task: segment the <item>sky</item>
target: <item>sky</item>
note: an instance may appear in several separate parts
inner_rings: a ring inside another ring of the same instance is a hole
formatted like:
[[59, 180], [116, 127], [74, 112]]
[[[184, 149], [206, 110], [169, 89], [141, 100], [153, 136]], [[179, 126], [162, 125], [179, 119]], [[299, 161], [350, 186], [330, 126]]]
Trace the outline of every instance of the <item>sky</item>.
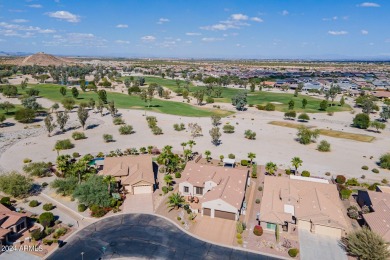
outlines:
[[354, 0], [247, 0], [142, 0], [137, 1], [123, 0], [0, 0], [0, 51], [9, 52], [43, 52], [58, 55], [141, 57], [203, 58], [300, 59], [365, 59], [390, 58], [390, 1], [385, 0], [369, 2]]

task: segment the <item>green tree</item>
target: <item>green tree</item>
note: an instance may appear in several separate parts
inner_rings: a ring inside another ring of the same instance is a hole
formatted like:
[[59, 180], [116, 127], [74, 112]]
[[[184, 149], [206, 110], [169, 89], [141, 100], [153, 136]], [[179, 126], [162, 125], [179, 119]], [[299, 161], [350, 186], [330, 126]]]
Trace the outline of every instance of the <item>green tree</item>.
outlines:
[[193, 146], [197, 145], [195, 144], [197, 143], [193, 140], [189, 140], [187, 143], [192, 151]]
[[217, 115], [212, 115], [211, 118], [212, 124], [214, 127], [219, 125], [221, 122], [221, 117]]
[[76, 87], [73, 87], [71, 91], [72, 93], [73, 98], [77, 99], [79, 95], [79, 91], [78, 90]]
[[344, 106], [345, 102], [344, 96], [342, 96], [342, 98], [340, 100], [340, 106]]
[[375, 120], [375, 121], [370, 122], [370, 127], [375, 128], [378, 133], [380, 133], [379, 129], [380, 130], [382, 130], [386, 128], [386, 125], [383, 123]]
[[298, 118], [301, 122], [302, 121], [306, 122], [310, 120], [309, 114], [308, 116], [306, 113], [303, 113], [299, 115]]
[[235, 106], [237, 110], [242, 111], [246, 105], [247, 103], [247, 96], [246, 92], [239, 92], [239, 93], [232, 97], [232, 105], [234, 105]]
[[168, 198], [167, 205], [168, 203], [168, 208], [173, 209], [179, 209], [185, 201], [184, 197], [182, 196], [178, 193], [172, 193]]
[[293, 157], [291, 161], [291, 162], [295, 169], [298, 174], [298, 169], [301, 165], [302, 166], [303, 161], [298, 157]]
[[51, 114], [47, 114], [47, 115], [44, 120], [45, 125], [46, 129], [48, 132], [48, 137], [50, 137], [50, 133], [55, 129], [56, 125], [53, 121], [53, 118]]
[[6, 119], [6, 116], [4, 114], [0, 114], [0, 127], [1, 127], [3, 123]]
[[325, 111], [326, 111], [327, 107], [328, 107], [328, 103], [327, 100], [324, 100], [320, 102], [320, 110]]
[[35, 111], [42, 108], [42, 107], [37, 101], [36, 103], [36, 98], [34, 97], [26, 97], [28, 98], [23, 98], [22, 100], [22, 104], [24, 108], [35, 110]]
[[4, 192], [6, 194], [10, 195], [14, 197], [19, 198], [27, 197], [33, 185], [33, 181], [31, 178], [16, 172], [12, 172], [8, 173], [2, 174], [0, 176], [0, 191]]
[[219, 140], [222, 134], [221, 135], [220, 128], [218, 127], [213, 127], [209, 132], [210, 135], [212, 139], [212, 143], [215, 145], [218, 145], [220, 142], [220, 140]]
[[107, 104], [107, 92], [104, 90], [100, 90], [97, 92], [99, 100], [103, 102], [105, 104]]
[[368, 114], [366, 113], [359, 113], [361, 114], [357, 114], [353, 120], [353, 126], [354, 126], [361, 129], [367, 129], [370, 125], [370, 119]]
[[70, 97], [65, 97], [67, 98], [64, 98], [61, 102], [63, 106], [67, 111], [71, 111], [75, 105], [75, 101], [74, 99]]
[[298, 141], [302, 144], [308, 144], [316, 140], [318, 137], [320, 133], [318, 129], [312, 130], [311, 130], [307, 127], [303, 126], [299, 126], [297, 135], [298, 139]]
[[382, 111], [380, 112], [380, 116], [383, 121], [387, 121], [390, 117], [390, 105], [386, 105], [388, 106], [382, 106]]
[[366, 227], [362, 227], [364, 228], [349, 233], [346, 239], [342, 240], [344, 246], [347, 252], [351, 255], [363, 260], [382, 260], [390, 258], [390, 253], [387, 242], [379, 235], [372, 231]]
[[78, 199], [80, 203], [90, 206], [91, 205], [97, 205], [101, 207], [108, 207], [111, 201], [111, 197], [107, 190], [107, 185], [104, 180], [104, 177], [99, 175], [94, 175], [89, 177], [86, 181], [77, 186], [73, 194], [74, 197]]
[[305, 109], [307, 105], [308, 102], [306, 98], [303, 98], [302, 101], [302, 108]]
[[70, 159], [71, 159], [70, 155], [61, 155], [57, 157], [56, 162], [56, 167], [60, 172], [63, 177], [67, 172], [69, 172], [71, 166]]
[[6, 101], [2, 103], [0, 103], [0, 109], [4, 110], [6, 114], [9, 114], [9, 110], [14, 109], [15, 107], [15, 105], [7, 101]]
[[65, 96], [67, 92], [67, 91], [66, 87], [62, 86], [61, 86], [59, 90], [62, 96]]
[[50, 227], [53, 223], [55, 219], [54, 215], [52, 214], [54, 213], [49, 212], [46, 212], [42, 213], [39, 217], [39, 222], [42, 226], [46, 227]]
[[164, 182], [165, 182], [167, 186], [171, 186], [173, 182], [173, 178], [172, 176], [168, 174], [169, 175], [165, 175], [164, 178]]
[[67, 112], [61, 112], [61, 111], [56, 113], [57, 118], [57, 122], [62, 132], [65, 132], [65, 126], [68, 120], [69, 120], [69, 116]]
[[52, 113], [56, 110], [60, 109], [59, 108], [59, 104], [58, 103], [54, 103], [50, 108]]
[[206, 160], [209, 161], [211, 153], [211, 151], [207, 150], [205, 152]]
[[250, 164], [252, 164], [253, 159], [257, 158], [256, 157], [256, 154], [251, 152], [249, 152], [247, 156], [250, 160]]
[[267, 172], [268, 173], [272, 175], [274, 175], [277, 170], [277, 166], [276, 164], [272, 162], [268, 162], [268, 164], [267, 162], [265, 168]]
[[51, 175], [51, 167], [52, 167], [51, 163], [41, 162], [32, 162], [23, 166], [23, 171], [30, 175], [31, 176], [42, 177], [46, 177]]
[[81, 106], [79, 106], [77, 113], [79, 121], [82, 126], [83, 130], [85, 127], [86, 122], [89, 117], [89, 115], [88, 110], [84, 108]]
[[379, 163], [380, 167], [386, 169], [390, 170], [390, 153], [385, 153], [387, 154], [383, 154], [380, 158]]
[[78, 184], [78, 178], [74, 176], [69, 176], [65, 178], [58, 178], [54, 180], [51, 184], [51, 187], [55, 189], [57, 194], [61, 194], [63, 196], [68, 196], [72, 195], [74, 191]]
[[290, 119], [294, 120], [296, 117], [296, 112], [292, 110], [290, 110], [284, 113], [284, 117]]
[[9, 98], [12, 97], [13, 97], [17, 96], [18, 92], [18, 90], [16, 86], [10, 85], [5, 85], [7, 86], [3, 86], [2, 91], [3, 95]]
[[65, 139], [63, 140], [57, 140], [57, 142], [55, 144], [54, 148], [57, 152], [57, 155], [59, 155], [59, 151], [63, 150], [72, 149], [74, 146], [69, 139]]
[[288, 108], [289, 110], [293, 110], [295, 105], [295, 102], [292, 100], [290, 100], [288, 104]]
[[33, 122], [36, 116], [36, 114], [35, 110], [27, 108], [21, 108], [15, 112], [15, 120], [16, 120], [23, 123], [29, 123]]
[[182, 142], [181, 145], [183, 149], [184, 152], [186, 145], [187, 147], [187, 143], [186, 142]]

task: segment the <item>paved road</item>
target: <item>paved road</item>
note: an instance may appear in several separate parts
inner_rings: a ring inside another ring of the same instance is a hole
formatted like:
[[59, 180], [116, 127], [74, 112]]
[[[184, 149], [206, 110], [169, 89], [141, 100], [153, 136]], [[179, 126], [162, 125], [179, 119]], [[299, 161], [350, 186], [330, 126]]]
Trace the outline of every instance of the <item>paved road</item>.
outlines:
[[[81, 252], [84, 252], [83, 260], [96, 259], [117, 259], [121, 258], [148, 259], [268, 259], [272, 260], [276, 258], [214, 245], [197, 239], [185, 233], [169, 221], [156, 216], [143, 214], [125, 214], [107, 218], [92, 224], [71, 237], [67, 244], [47, 258], [50, 260], [76, 259], [81, 260]], [[105, 254], [102, 247], [106, 247]]]
[[300, 254], [300, 259], [303, 260], [321, 259], [322, 260], [347, 260], [346, 252], [340, 247], [339, 242], [340, 241], [335, 238], [322, 235], [313, 234], [306, 230], [299, 230]]

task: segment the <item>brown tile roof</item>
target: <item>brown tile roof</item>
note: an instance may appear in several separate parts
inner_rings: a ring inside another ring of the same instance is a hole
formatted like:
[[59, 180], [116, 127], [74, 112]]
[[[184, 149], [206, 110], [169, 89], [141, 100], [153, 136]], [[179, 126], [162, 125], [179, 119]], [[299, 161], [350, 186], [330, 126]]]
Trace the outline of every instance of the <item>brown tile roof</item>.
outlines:
[[0, 228], [0, 238], [4, 238], [5, 236], [6, 235], [11, 232], [10, 230], [6, 229]]
[[373, 96], [380, 98], [390, 98], [390, 91], [375, 91], [371, 93]]
[[0, 204], [0, 221], [3, 221], [0, 226], [1, 228], [6, 229], [16, 224], [21, 218], [29, 216], [27, 215], [29, 214], [15, 212], [11, 210], [4, 206], [5, 205]]
[[298, 219], [311, 221], [315, 224], [329, 226], [344, 229], [348, 226], [342, 208], [337, 189], [335, 185], [301, 180], [296, 180], [284, 177], [265, 176], [263, 195], [260, 212], [260, 219], [263, 221], [282, 224], [286, 221], [291, 223], [293, 221], [292, 217], [294, 216]]
[[201, 203], [218, 199], [221, 199], [235, 208], [240, 209], [244, 198], [247, 178], [249, 170], [226, 167], [209, 165], [204, 165], [193, 162], [188, 162], [182, 174], [182, 180], [188, 182], [197, 187], [204, 187], [205, 181], [212, 181], [218, 185], [209, 191], [200, 199]]
[[155, 185], [155, 180], [154, 176], [153, 167], [152, 156], [148, 155], [139, 155], [137, 156], [108, 157], [104, 161], [104, 165], [103, 169], [99, 174], [115, 176], [117, 180], [121, 180], [122, 185], [132, 185], [141, 181], [144, 181]]
[[381, 192], [367, 191], [372, 205], [368, 205], [375, 211], [373, 212], [362, 215], [371, 230], [380, 235], [388, 242], [390, 242], [390, 194]]

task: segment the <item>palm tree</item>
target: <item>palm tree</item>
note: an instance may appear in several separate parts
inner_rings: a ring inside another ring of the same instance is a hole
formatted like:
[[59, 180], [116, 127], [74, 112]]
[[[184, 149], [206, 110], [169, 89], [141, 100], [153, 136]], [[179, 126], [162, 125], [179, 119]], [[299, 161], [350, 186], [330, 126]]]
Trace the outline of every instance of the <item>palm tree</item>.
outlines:
[[224, 155], [220, 155], [220, 158], [219, 156], [221, 163], [223, 161], [224, 157]]
[[248, 157], [250, 160], [250, 164], [252, 164], [253, 159], [257, 158], [256, 157], [256, 154], [251, 152], [249, 154], [248, 152]]
[[171, 211], [174, 207], [177, 210], [185, 201], [184, 197], [182, 196], [178, 193], [172, 193], [168, 198], [167, 205], [168, 203], [168, 209], [169, 207]]
[[187, 146], [187, 143], [186, 142], [182, 142], [181, 145], [183, 147], [183, 151], [184, 151], [186, 146]]
[[274, 173], [275, 173], [277, 169], [277, 165], [276, 164], [272, 162], [268, 162], [265, 167], [266, 170], [269, 174], [274, 175]]
[[211, 153], [211, 151], [207, 150], [205, 152], [207, 162], [208, 161], [209, 161]]
[[152, 153], [152, 149], [155, 147], [151, 146], [148, 146], [147, 148], [148, 154], [151, 154]]
[[173, 177], [170, 175], [165, 175], [164, 178], [164, 180], [168, 187], [173, 183]]
[[192, 151], [192, 147], [197, 144], [196, 143], [194, 140], [191, 140], [186, 143], [190, 146], [190, 148]]
[[192, 151], [188, 149], [185, 149], [184, 151], [184, 155], [186, 162], [191, 155], [192, 155]]
[[293, 157], [291, 161], [292, 164], [295, 168], [296, 173], [298, 173], [297, 168], [298, 170], [299, 166], [302, 166], [303, 161], [298, 157]]
[[106, 182], [108, 186], [108, 191], [110, 195], [111, 193], [111, 184], [116, 183], [116, 181], [115, 177], [114, 177], [110, 175], [106, 175], [105, 177], [104, 175], [104, 182]]
[[143, 147], [142, 147], [139, 149], [140, 153], [145, 154], [147, 150], [147, 148]]
[[169, 145], [167, 145], [163, 147], [162, 152], [163, 153], [171, 154], [172, 153], [172, 149], [173, 147]]

